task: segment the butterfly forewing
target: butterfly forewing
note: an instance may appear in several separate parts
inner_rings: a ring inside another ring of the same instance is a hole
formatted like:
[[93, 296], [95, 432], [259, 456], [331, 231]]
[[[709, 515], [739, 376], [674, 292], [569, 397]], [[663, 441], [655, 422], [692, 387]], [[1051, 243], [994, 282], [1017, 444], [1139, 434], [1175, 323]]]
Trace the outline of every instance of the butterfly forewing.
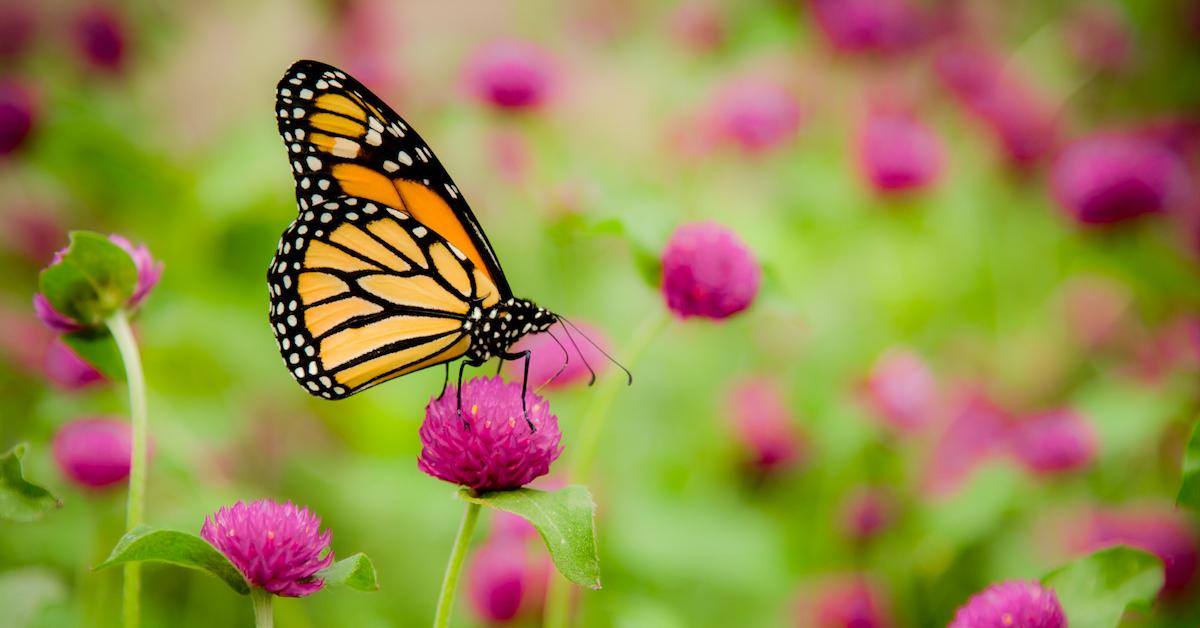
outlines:
[[271, 306], [270, 319], [283, 358], [296, 380], [313, 394], [332, 399], [343, 397], [391, 378], [460, 357], [470, 348], [469, 321], [477, 306], [490, 307], [500, 299], [496, 285], [461, 250], [405, 212], [368, 198], [344, 196], [308, 205], [284, 233], [268, 273]]
[[351, 76], [331, 66], [314, 61], [298, 61], [289, 69], [277, 87], [276, 112], [279, 130], [286, 143], [296, 183], [297, 202], [301, 213], [328, 200], [343, 196], [358, 197], [397, 209], [413, 218], [451, 244], [488, 277], [502, 297], [512, 296], [503, 271], [486, 237], [457, 186], [424, 141], [393, 110]]

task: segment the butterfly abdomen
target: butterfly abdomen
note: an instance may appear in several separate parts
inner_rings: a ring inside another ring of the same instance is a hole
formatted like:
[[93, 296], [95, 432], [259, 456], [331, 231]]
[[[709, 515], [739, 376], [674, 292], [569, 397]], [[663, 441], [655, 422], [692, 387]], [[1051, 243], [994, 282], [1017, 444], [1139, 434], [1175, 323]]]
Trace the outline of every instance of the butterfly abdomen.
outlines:
[[466, 357], [472, 361], [483, 362], [493, 357], [507, 355], [512, 345], [523, 336], [547, 330], [557, 319], [553, 313], [527, 300], [514, 298], [510, 298], [491, 307], [474, 306], [471, 310], [463, 327], [471, 334], [471, 344]]

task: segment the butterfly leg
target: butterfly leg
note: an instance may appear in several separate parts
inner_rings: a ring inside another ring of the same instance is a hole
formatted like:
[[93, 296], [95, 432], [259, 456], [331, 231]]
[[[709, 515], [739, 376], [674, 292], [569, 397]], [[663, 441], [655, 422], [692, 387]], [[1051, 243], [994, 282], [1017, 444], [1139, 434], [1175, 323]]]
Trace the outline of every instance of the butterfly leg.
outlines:
[[450, 362], [445, 362], [445, 374], [443, 386], [441, 392], [436, 399], [439, 401], [443, 398], [448, 387], [448, 383], [450, 374]]
[[511, 354], [504, 354], [500, 356], [501, 360], [523, 360], [523, 366], [522, 395], [521, 399], [524, 418], [531, 432], [536, 432], [536, 428], [529, 418], [526, 402], [527, 389], [531, 352], [527, 350], [522, 352]]
[[469, 361], [465, 360], [460, 363], [460, 367], [458, 375], [456, 392], [457, 402], [457, 410], [458, 416], [462, 419], [464, 429], [470, 430], [470, 424], [463, 415], [462, 410], [462, 383], [464, 371], [467, 366], [476, 367], [482, 365], [482, 362], [476, 361]]

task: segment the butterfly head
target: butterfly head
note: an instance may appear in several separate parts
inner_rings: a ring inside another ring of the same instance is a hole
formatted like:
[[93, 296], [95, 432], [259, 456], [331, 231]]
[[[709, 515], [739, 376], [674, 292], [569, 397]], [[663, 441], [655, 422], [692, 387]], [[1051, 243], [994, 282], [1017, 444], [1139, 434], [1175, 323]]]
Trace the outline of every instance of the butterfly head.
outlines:
[[528, 334], [545, 331], [558, 320], [555, 314], [527, 300], [515, 298], [511, 298], [488, 307], [477, 304], [472, 307], [468, 315], [468, 320], [464, 325], [471, 335], [471, 345], [467, 356], [475, 360], [484, 361], [496, 356], [507, 354], [511, 346], [522, 337]]

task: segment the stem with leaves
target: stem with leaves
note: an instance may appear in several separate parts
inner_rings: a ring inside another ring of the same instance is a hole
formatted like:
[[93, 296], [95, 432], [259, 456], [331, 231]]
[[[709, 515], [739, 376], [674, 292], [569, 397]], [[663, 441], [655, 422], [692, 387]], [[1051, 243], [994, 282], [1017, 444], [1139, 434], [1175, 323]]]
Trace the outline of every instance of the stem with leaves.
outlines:
[[[144, 522], [147, 463], [147, 407], [144, 376], [136, 342], [125, 311], [120, 308], [105, 322], [115, 341], [123, 362], [129, 391], [132, 429], [132, 448], [126, 514], [126, 533]], [[129, 563], [124, 568], [123, 618], [125, 628], [137, 628], [140, 624], [140, 567], [138, 563]]]
[[439, 596], [434, 622], [434, 628], [445, 628], [448, 624], [453, 604], [454, 597], [463, 564], [478, 518], [481, 507], [478, 503], [467, 502], [466, 509], [451, 551]]

